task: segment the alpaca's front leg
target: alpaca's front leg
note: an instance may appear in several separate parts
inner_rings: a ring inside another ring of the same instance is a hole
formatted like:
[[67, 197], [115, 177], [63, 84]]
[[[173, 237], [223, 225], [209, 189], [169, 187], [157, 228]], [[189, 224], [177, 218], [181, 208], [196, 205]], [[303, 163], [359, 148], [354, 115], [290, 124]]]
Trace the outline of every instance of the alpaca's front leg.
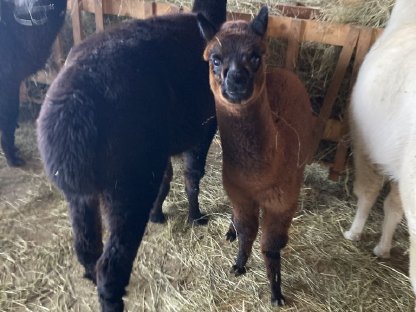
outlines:
[[234, 223], [234, 216], [231, 217], [231, 222], [229, 226], [229, 228], [226, 234], [225, 235], [227, 240], [231, 242], [235, 241], [236, 237], [237, 239], [237, 234], [236, 229]]
[[231, 271], [233, 273], [237, 276], [246, 273], [246, 264], [249, 257], [251, 253], [253, 244], [257, 235], [259, 224], [259, 209], [257, 205], [250, 201], [242, 201], [234, 202], [232, 199], [233, 205], [233, 221], [236, 233], [237, 233], [239, 245], [239, 249], [235, 264], [232, 266]]
[[280, 201], [276, 200], [274, 203], [270, 201], [264, 205], [264, 212], [262, 222], [262, 229], [261, 248], [266, 267], [268, 279], [269, 279], [271, 290], [271, 304], [274, 306], [283, 306], [285, 303], [285, 298], [282, 293], [281, 286], [281, 251], [286, 245], [288, 241], [288, 232], [292, 219], [297, 207], [297, 203], [296, 202], [289, 206], [289, 209], [281, 209]]
[[183, 153], [184, 162], [185, 190], [187, 195], [189, 206], [188, 222], [199, 225], [203, 225], [207, 224], [208, 220], [207, 216], [201, 213], [199, 203], [200, 182], [205, 174], [205, 169], [207, 154], [217, 127], [216, 120], [217, 119], [213, 118], [207, 121], [208, 123], [205, 128], [205, 132], [198, 145]]

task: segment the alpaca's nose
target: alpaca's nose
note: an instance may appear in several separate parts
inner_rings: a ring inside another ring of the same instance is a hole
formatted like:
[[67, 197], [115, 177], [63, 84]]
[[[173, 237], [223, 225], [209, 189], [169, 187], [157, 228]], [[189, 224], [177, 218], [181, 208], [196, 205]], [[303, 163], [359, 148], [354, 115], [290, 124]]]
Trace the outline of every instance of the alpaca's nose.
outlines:
[[238, 68], [230, 68], [227, 72], [226, 79], [225, 83], [226, 81], [227, 88], [229, 91], [238, 92], [242, 92], [246, 91], [248, 84], [249, 80], [249, 76], [246, 70]]
[[234, 70], [228, 72], [228, 77], [227, 77], [230, 83], [231, 83], [237, 87], [237, 86], [242, 88], [246, 86], [248, 81], [248, 78], [246, 74], [243, 70]]

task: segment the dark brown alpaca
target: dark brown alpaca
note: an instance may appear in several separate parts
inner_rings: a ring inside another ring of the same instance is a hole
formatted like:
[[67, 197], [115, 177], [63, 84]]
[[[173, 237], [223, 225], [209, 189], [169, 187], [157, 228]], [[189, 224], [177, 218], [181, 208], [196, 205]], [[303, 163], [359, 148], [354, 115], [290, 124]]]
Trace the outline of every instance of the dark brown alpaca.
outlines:
[[[226, 18], [226, 0], [195, 0], [192, 14], [175, 14], [125, 22], [114, 28], [91, 36], [72, 49], [64, 66], [48, 90], [37, 122], [38, 146], [47, 175], [64, 194], [68, 202], [73, 232], [75, 250], [79, 261], [85, 267], [85, 277], [96, 283], [102, 312], [120, 312], [124, 310], [123, 296], [128, 285], [133, 264], [150, 216], [152, 220], [162, 222], [164, 218], [161, 208], [162, 203], [168, 192], [171, 175], [170, 156], [184, 153], [185, 163], [186, 190], [190, 204], [189, 221], [196, 222], [202, 217], [198, 204], [199, 182], [204, 174], [205, 160], [212, 139], [216, 131], [215, 107], [214, 100], [208, 81], [209, 65], [201, 58], [206, 42], [199, 31], [196, 12], [202, 14], [219, 27]], [[104, 246], [101, 219], [102, 211], [107, 220], [109, 235]]]
[[265, 6], [251, 23], [237, 21], [224, 23], [219, 32], [202, 16], [198, 16], [200, 28], [208, 42], [204, 57], [210, 64], [210, 84], [216, 100], [216, 108], [223, 152], [223, 179], [224, 187], [233, 206], [233, 220], [226, 235], [228, 240], [232, 241], [239, 236], [239, 252], [232, 270], [237, 276], [246, 272], [245, 266], [258, 231], [259, 223], [259, 210], [263, 208], [261, 247], [266, 266], [272, 294], [271, 299], [273, 305], [284, 305], [284, 298], [281, 291], [281, 268], [280, 251], [287, 244], [289, 227], [297, 208], [298, 197], [303, 181], [304, 168], [311, 155], [312, 143], [313, 117], [308, 95], [303, 85], [295, 74], [279, 68], [266, 73], [265, 57], [267, 44], [265, 38], [269, 12]]

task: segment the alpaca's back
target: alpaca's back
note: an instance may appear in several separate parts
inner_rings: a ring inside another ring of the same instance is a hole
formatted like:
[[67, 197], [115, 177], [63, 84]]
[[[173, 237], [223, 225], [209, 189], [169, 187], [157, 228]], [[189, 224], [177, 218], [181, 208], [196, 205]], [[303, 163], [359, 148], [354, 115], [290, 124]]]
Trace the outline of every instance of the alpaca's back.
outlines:
[[414, 55], [416, 48], [416, 19], [412, 24], [407, 22], [403, 25], [400, 24], [401, 20], [396, 9], [382, 37], [375, 43], [361, 67], [351, 98], [351, 118], [353, 125], [352, 129], [356, 140], [360, 142], [361, 147], [374, 163], [378, 164], [384, 172], [395, 179], [399, 179], [404, 154], [408, 144], [416, 144], [416, 59]]
[[[113, 181], [114, 176], [107, 176], [107, 168], [111, 167], [115, 175], [130, 172], [124, 166], [144, 157], [149, 153], [155, 153], [163, 155], [181, 152], [195, 144], [202, 134], [205, 121], [215, 114], [213, 97], [209, 89], [207, 64], [201, 59], [204, 43], [197, 26], [195, 17], [192, 13], [147, 20], [129, 22], [112, 31], [96, 35], [73, 49], [69, 55], [65, 66], [50, 88], [39, 118], [39, 142], [46, 169], [54, 181], [64, 189], [80, 192], [89, 192], [92, 186], [99, 187], [97, 181], [104, 184]], [[58, 148], [59, 143], [71, 147], [74, 151], [70, 154], [63, 146]], [[78, 179], [80, 174], [85, 175], [86, 179]], [[56, 131], [47, 131], [52, 127]], [[67, 166], [67, 170], [58, 169]], [[142, 159], [143, 163], [149, 159]]]

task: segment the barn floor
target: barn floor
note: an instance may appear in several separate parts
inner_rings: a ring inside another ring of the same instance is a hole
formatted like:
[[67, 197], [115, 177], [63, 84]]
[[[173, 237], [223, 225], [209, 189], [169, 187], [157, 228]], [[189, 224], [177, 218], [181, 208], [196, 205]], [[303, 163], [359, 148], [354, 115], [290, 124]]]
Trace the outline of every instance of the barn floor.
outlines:
[[[407, 251], [408, 244], [405, 224], [400, 225], [396, 234], [392, 260], [381, 261], [370, 253], [379, 236], [382, 212], [380, 203], [372, 213], [361, 242], [355, 243], [343, 240], [342, 231], [348, 227], [354, 214], [355, 201], [350, 193], [350, 184], [347, 180], [337, 183], [328, 181], [326, 170], [316, 164], [308, 166], [298, 212], [291, 228], [290, 241], [283, 254], [283, 289], [288, 305], [275, 311], [383, 311], [412, 311], [413, 297], [407, 277], [408, 258]], [[210, 215], [210, 221], [207, 227], [193, 227], [186, 223], [187, 203], [184, 191], [180, 160], [175, 161], [175, 177], [170, 195], [164, 205], [169, 221], [164, 225], [150, 224], [139, 251], [125, 301], [129, 311], [272, 311], [269, 302], [270, 293], [257, 241], [245, 276], [237, 278], [228, 273], [237, 251], [237, 243], [227, 243], [224, 238], [230, 217], [230, 207], [222, 189], [220, 167], [221, 153], [217, 137], [210, 151], [206, 176], [203, 181], [200, 199], [202, 209]], [[82, 311], [99, 311], [94, 286], [81, 277], [83, 273], [75, 258], [65, 203], [62, 197], [47, 181], [43, 173], [35, 143], [34, 120], [22, 123], [17, 133], [17, 144], [28, 163], [23, 169], [8, 168], [2, 155], [0, 159], [0, 311]]]

